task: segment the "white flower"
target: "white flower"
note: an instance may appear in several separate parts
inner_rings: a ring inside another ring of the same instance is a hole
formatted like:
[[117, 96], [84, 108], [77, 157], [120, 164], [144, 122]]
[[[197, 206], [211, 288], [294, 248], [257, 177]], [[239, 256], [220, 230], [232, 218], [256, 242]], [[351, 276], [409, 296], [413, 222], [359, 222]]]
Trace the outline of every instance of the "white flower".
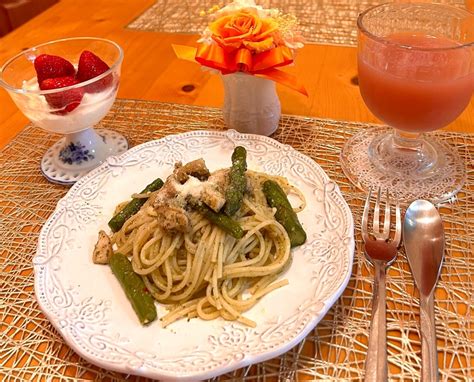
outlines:
[[264, 9], [261, 5], [256, 5], [254, 0], [236, 0], [222, 8], [215, 13], [215, 17], [219, 17], [234, 13], [242, 9], [252, 9], [256, 10], [259, 17], [261, 18], [272, 17], [279, 13], [277, 9]]

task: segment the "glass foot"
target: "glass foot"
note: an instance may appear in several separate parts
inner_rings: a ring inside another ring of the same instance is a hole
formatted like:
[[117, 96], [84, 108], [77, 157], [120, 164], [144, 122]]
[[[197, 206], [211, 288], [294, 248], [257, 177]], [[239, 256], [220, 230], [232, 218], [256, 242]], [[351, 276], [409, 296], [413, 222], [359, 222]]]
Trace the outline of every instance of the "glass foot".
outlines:
[[51, 182], [65, 185], [69, 185], [73, 184], [90, 171], [104, 162], [107, 157], [120, 154], [128, 150], [128, 142], [124, 136], [114, 131], [103, 129], [96, 131], [91, 128], [81, 132], [69, 135], [56, 142], [52, 147], [48, 149], [41, 161], [41, 170], [44, 176]]
[[404, 202], [410, 202], [417, 199], [425, 199], [435, 203], [439, 203], [452, 200], [465, 183], [466, 177], [466, 172], [464, 164], [455, 149], [438, 139], [432, 136], [425, 137], [426, 145], [430, 147], [428, 153], [434, 153], [434, 158], [418, 158], [415, 151], [411, 152], [392, 150], [391, 155], [380, 162], [376, 162], [376, 150], [382, 145], [386, 144], [393, 129], [389, 127], [378, 127], [361, 131], [353, 136], [345, 143], [340, 156], [342, 169], [351, 182], [361, 189], [367, 191], [371, 188], [381, 187], [383, 191], [388, 191], [390, 196]]
[[419, 179], [432, 177], [437, 171], [438, 167], [443, 165], [439, 162], [444, 158], [438, 158], [437, 150], [430, 142], [422, 138], [417, 138], [414, 142], [408, 139], [406, 140], [389, 130], [386, 134], [382, 134], [375, 136], [368, 148], [369, 158], [371, 162], [379, 171], [393, 173], [400, 177], [412, 176]]

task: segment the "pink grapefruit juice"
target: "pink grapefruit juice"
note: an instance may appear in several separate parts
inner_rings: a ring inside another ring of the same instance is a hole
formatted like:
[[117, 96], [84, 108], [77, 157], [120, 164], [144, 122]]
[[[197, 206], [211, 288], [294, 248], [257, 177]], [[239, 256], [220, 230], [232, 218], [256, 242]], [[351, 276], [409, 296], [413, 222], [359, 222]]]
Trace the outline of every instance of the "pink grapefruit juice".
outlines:
[[471, 66], [474, 47], [460, 48], [458, 43], [443, 37], [436, 37], [424, 34], [404, 33], [397, 33], [384, 38], [390, 43], [382, 43], [371, 40], [365, 41], [365, 46], [359, 47], [358, 68], [360, 91], [365, 103], [374, 115], [391, 126], [404, 131], [415, 132], [431, 131], [444, 127], [456, 119], [467, 106], [474, 91], [474, 72]]

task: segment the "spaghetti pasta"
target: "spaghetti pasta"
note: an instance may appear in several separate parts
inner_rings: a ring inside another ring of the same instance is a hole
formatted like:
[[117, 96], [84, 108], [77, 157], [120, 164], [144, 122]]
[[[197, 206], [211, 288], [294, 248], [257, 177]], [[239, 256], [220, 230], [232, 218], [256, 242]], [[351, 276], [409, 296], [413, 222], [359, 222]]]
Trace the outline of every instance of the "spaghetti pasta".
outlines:
[[121, 229], [111, 236], [115, 251], [130, 257], [134, 272], [141, 276], [148, 290], [156, 300], [167, 307], [168, 312], [161, 320], [164, 327], [179, 319], [197, 317], [206, 320], [212, 320], [221, 317], [226, 320], [234, 320], [250, 326], [255, 326], [255, 322], [245, 317], [244, 313], [257, 303], [260, 298], [274, 290], [287, 284], [288, 280], [278, 280], [279, 276], [291, 265], [290, 240], [285, 228], [274, 218], [275, 211], [267, 205], [261, 186], [264, 181], [270, 179], [275, 180], [287, 193], [292, 191], [303, 201], [297, 210], [304, 208], [304, 197], [298, 190], [289, 185], [286, 179], [252, 171], [247, 171], [247, 182], [251, 191], [245, 194], [242, 206], [233, 218], [242, 227], [244, 234], [242, 238], [236, 239], [195, 211], [187, 211], [189, 219], [189, 228], [183, 232], [174, 230], [168, 231], [158, 224], [157, 213], [154, 207], [159, 191], [153, 193], [137, 213], [124, 223]]

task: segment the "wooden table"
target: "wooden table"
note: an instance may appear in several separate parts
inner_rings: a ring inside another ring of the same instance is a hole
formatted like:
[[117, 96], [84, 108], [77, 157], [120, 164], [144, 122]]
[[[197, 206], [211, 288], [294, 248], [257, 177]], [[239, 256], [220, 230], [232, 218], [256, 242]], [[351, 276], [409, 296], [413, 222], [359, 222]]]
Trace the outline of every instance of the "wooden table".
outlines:
[[[176, 59], [170, 44], [195, 44], [197, 35], [154, 33], [125, 29], [126, 25], [153, 4], [154, 0], [136, 0], [132, 2], [123, 0], [85, 0], [78, 2], [71, 0], [63, 0], [51, 8], [6, 36], [0, 39], [0, 64], [21, 50], [53, 39], [78, 36], [96, 36], [112, 39], [122, 46], [125, 52], [120, 90], [117, 97], [150, 100], [208, 106], [220, 106], [223, 101], [223, 88], [219, 78], [201, 70], [199, 66]], [[285, 69], [294, 73], [304, 80], [310, 96], [306, 97], [280, 86], [278, 90], [281, 100], [283, 113], [364, 122], [377, 122], [364, 104], [354, 80], [357, 74], [356, 61], [356, 49], [352, 47], [320, 45], [307, 45], [298, 54], [296, 67]], [[25, 125], [28, 121], [13, 103], [5, 91], [0, 91], [0, 148], [9, 142]], [[474, 99], [461, 116], [446, 129], [453, 131], [474, 132]]]
[[[193, 45], [197, 39], [196, 35], [156, 33], [126, 29], [126, 25], [153, 4], [155, 0], [108, 0], [85, 0], [81, 1], [63, 0], [51, 8], [0, 40], [0, 64], [20, 51], [40, 43], [64, 37], [87, 36], [104, 37], [115, 41], [123, 47], [125, 52], [119, 98], [141, 99], [204, 106], [221, 106], [223, 99], [223, 88], [219, 78], [201, 70], [198, 65], [178, 60], [171, 49], [171, 43]], [[356, 48], [352, 47], [321, 45], [307, 45], [298, 54], [296, 67], [285, 69], [303, 78], [309, 94], [308, 98], [282, 87], [278, 87], [283, 113], [360, 122], [378, 122], [364, 105], [357, 86]], [[28, 122], [5, 91], [0, 91], [0, 148], [7, 144]], [[474, 99], [461, 116], [445, 130], [474, 133]]]

